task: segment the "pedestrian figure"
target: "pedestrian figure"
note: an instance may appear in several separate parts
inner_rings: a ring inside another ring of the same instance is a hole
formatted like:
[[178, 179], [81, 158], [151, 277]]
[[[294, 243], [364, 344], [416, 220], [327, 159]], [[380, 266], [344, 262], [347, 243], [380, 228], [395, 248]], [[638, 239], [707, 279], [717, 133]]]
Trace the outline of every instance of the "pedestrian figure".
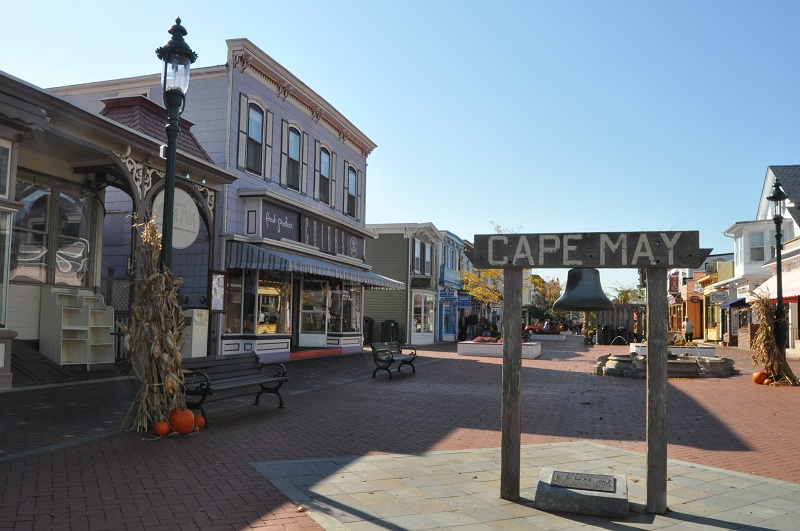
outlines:
[[682, 325], [682, 331], [684, 335], [684, 340], [687, 342], [691, 342], [693, 339], [694, 324], [686, 316]]
[[479, 322], [478, 316], [473, 312], [466, 318], [467, 330], [467, 340], [472, 341], [476, 337], [477, 331], [477, 326]]

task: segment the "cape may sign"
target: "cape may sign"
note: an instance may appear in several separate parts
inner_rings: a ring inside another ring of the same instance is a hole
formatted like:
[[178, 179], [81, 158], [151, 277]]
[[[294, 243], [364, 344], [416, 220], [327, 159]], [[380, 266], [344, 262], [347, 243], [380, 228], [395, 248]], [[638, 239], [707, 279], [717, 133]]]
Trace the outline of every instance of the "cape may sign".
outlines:
[[[699, 268], [712, 250], [699, 248], [699, 231], [664, 231], [660, 232], [633, 232], [534, 234], [508, 234], [474, 235], [474, 250], [466, 255], [477, 269], [503, 269], [503, 376], [500, 491], [502, 499], [518, 501], [520, 490], [521, 393], [521, 363], [522, 277], [524, 269], [555, 268], [636, 268], [645, 270], [647, 295], [647, 327], [648, 351], [646, 400], [647, 404], [646, 430], [647, 452], [647, 497], [645, 510], [649, 513], [667, 514], [667, 378], [668, 340], [667, 271], [672, 268]], [[577, 476], [568, 478], [574, 484]]]
[[475, 235], [474, 249], [469, 257], [476, 268], [569, 268], [580, 267], [603, 268], [698, 268], [710, 253], [712, 249], [700, 249], [699, 244], [699, 231], [676, 232], [661, 232], [583, 233], [549, 234], [507, 234]]

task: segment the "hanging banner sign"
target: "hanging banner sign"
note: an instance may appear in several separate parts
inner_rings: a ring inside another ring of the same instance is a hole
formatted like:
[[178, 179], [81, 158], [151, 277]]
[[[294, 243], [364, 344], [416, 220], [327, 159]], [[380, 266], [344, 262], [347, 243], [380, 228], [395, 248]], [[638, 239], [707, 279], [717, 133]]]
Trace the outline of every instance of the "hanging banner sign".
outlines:
[[726, 304], [729, 300], [729, 295], [727, 291], [723, 291], [721, 292], [712, 292], [710, 295], [710, 300], [711, 304]]
[[662, 232], [606, 233], [526, 234], [495, 234], [474, 236], [474, 250], [468, 256], [476, 268], [484, 269], [573, 268], [580, 267], [603, 268], [698, 268], [713, 250], [699, 248], [699, 231]]

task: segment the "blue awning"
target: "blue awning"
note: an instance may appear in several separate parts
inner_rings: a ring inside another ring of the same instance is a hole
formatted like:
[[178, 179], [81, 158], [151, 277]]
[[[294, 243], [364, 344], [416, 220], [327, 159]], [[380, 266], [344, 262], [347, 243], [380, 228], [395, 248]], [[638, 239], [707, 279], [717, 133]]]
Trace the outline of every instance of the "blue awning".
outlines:
[[307, 273], [353, 281], [372, 287], [394, 290], [401, 290], [406, 288], [404, 283], [374, 273], [340, 265], [313, 258], [277, 250], [269, 249], [257, 245], [236, 241], [229, 241], [226, 261], [226, 266], [230, 268]]
[[719, 306], [721, 307], [719, 308], [724, 309], [734, 307], [741, 307], [746, 306], [748, 305], [745, 299], [746, 298], [738, 298], [723, 304]]

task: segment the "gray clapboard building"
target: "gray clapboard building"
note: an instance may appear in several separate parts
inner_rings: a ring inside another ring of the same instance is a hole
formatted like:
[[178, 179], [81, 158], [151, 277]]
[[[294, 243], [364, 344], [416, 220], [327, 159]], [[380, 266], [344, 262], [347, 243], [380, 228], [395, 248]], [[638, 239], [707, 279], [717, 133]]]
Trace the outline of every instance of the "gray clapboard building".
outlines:
[[[405, 290], [405, 283], [373, 272], [365, 259], [365, 243], [375, 235], [365, 228], [366, 159], [377, 145], [321, 96], [247, 39], [227, 39], [227, 64], [196, 69], [192, 73], [183, 118], [193, 123], [192, 131], [213, 162], [237, 177], [236, 181], [225, 186], [214, 209], [218, 230], [212, 236], [214, 252], [207, 281], [186, 297], [188, 304], [211, 310], [208, 354], [222, 354], [255, 351], [265, 360], [284, 360], [292, 357], [361, 350], [366, 289]], [[163, 100], [159, 74], [54, 88], [55, 93], [97, 114], [115, 98], [142, 96], [159, 103]], [[202, 181], [204, 175], [179, 173], [177, 181]], [[180, 263], [181, 249], [174, 249], [175, 263]]]

